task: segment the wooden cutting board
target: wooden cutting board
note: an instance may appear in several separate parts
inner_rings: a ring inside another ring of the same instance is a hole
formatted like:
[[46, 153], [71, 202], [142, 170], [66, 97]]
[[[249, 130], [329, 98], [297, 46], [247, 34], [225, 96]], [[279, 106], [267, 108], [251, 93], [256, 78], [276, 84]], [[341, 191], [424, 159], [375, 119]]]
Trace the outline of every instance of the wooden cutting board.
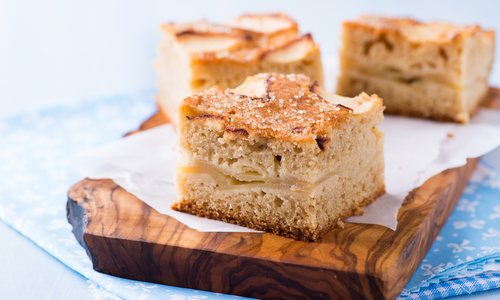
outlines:
[[[344, 229], [334, 229], [323, 237], [321, 241], [308, 243], [266, 233], [216, 233], [198, 232], [168, 216], [162, 215], [120, 187], [111, 180], [94, 180], [86, 179], [73, 186], [68, 193], [67, 214], [77, 240], [85, 247], [96, 271], [130, 279], [257, 298], [274, 299], [396, 299], [426, 254], [457, 203], [478, 160], [471, 158], [465, 166], [445, 171], [431, 178], [423, 185], [409, 194], [398, 213], [398, 227], [396, 231], [376, 225], [346, 223]], [[139, 130], [145, 130], [168, 122], [161, 114], [156, 114], [143, 124]], [[486, 102], [489, 107], [499, 107], [500, 89], [491, 89]]]

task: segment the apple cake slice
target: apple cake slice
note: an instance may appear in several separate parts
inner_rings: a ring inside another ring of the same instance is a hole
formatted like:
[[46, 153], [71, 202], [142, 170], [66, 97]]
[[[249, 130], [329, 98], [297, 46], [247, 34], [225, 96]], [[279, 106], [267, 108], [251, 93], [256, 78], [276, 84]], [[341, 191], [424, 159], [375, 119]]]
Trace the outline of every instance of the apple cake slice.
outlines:
[[441, 23], [431, 23], [425, 24], [409, 19], [393, 19], [371, 16], [365, 16], [343, 23], [342, 39], [343, 44], [340, 54], [341, 74], [338, 80], [337, 95], [353, 96], [362, 92], [375, 93], [382, 97], [388, 113], [435, 119], [441, 121], [450, 121], [467, 123], [488, 90], [487, 81], [493, 60], [494, 48], [494, 32], [482, 30], [479, 26], [458, 26]]
[[319, 48], [314, 42], [310, 34], [300, 34], [296, 23], [284, 14], [263, 14], [261, 15], [245, 15], [231, 20], [225, 24], [215, 24], [205, 21], [182, 24], [162, 24], [161, 29], [161, 38], [155, 67], [158, 77], [158, 93], [157, 100], [160, 110], [171, 120], [173, 124], [177, 124], [177, 109], [182, 99], [194, 93], [203, 91], [215, 85], [224, 88], [234, 88], [243, 83], [247, 76], [265, 72], [294, 73], [304, 74], [322, 83], [323, 79], [322, 67]]
[[176, 170], [176, 187], [178, 198], [171, 208], [208, 218], [215, 219], [306, 241], [318, 239], [335, 226], [343, 226], [342, 220], [362, 212], [363, 208], [385, 192], [384, 178], [383, 135], [376, 126], [383, 121], [382, 100], [375, 95], [371, 97], [363, 93], [355, 98], [346, 98], [326, 93], [317, 82], [303, 75], [266, 73], [249, 77], [239, 88], [225, 90], [215, 87], [183, 99], [179, 109], [178, 144], [182, 155]]

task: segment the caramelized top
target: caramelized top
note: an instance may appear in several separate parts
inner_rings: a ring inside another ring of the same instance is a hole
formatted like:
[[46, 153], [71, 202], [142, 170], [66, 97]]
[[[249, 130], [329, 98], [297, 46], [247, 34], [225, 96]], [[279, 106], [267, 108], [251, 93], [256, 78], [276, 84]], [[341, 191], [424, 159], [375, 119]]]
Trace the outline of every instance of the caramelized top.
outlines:
[[239, 88], [223, 90], [217, 87], [212, 88], [184, 99], [181, 105], [180, 118], [186, 118], [190, 121], [214, 122], [218, 124], [223, 124], [227, 131], [242, 136], [250, 134], [257, 134], [262, 136], [295, 141], [310, 140], [316, 140], [319, 144], [328, 138], [328, 134], [340, 122], [344, 122], [353, 114], [360, 114], [370, 111], [375, 104], [382, 108], [382, 100], [375, 96], [371, 97], [365, 94], [352, 98], [345, 98], [325, 93], [316, 82], [311, 82], [307, 76], [291, 74], [287, 75], [268, 73], [249, 77]]
[[298, 44], [295, 48], [304, 56], [310, 51], [317, 48], [309, 34], [303, 35], [299, 34], [297, 23], [284, 14], [260, 14], [258, 15], [245, 15], [231, 20], [224, 24], [214, 24], [204, 20], [190, 23], [178, 24], [171, 23], [161, 25], [162, 30], [173, 35], [182, 50], [188, 53], [194, 59], [203, 61], [228, 59], [238, 61], [261, 60], [270, 57], [270, 53], [293, 47]]
[[456, 40], [457, 39], [475, 35], [479, 32], [485, 32], [493, 35], [493, 31], [484, 31], [478, 25], [458, 26], [451, 24], [434, 22], [428, 23], [422, 23], [412, 19], [405, 19], [389, 18], [377, 16], [362, 16], [355, 20], [346, 22], [345, 21], [344, 26], [360, 26], [383, 32], [393, 32], [401, 35], [411, 41], [418, 42], [423, 42], [427, 41], [443, 43]]

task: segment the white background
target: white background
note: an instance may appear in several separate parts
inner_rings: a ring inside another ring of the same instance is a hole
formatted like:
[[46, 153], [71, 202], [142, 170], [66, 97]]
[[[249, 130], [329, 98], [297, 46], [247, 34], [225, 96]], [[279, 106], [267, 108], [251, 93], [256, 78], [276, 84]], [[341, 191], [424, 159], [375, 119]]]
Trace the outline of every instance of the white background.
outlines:
[[[74, 103], [75, 101], [129, 93], [135, 91], [155, 88], [155, 77], [152, 66], [159, 37], [158, 27], [161, 22], [173, 22], [190, 21], [202, 18], [220, 22], [243, 13], [274, 12], [284, 12], [296, 19], [302, 32], [311, 32], [321, 48], [324, 57], [335, 57], [340, 46], [340, 30], [342, 21], [355, 18], [361, 14], [377, 14], [398, 17], [410, 17], [425, 21], [439, 20], [461, 24], [479, 24], [485, 28], [500, 31], [500, 1], [346, 1], [276, 1], [268, 0], [234, 1], [113, 1], [109, 0], [93, 1], [79, 1], [57, 0], [32, 1], [0, 0], [0, 116], [12, 115], [26, 110], [63, 103]], [[500, 86], [500, 65], [496, 60], [490, 81], [493, 85]], [[496, 56], [500, 58], [500, 52], [497, 46]]]

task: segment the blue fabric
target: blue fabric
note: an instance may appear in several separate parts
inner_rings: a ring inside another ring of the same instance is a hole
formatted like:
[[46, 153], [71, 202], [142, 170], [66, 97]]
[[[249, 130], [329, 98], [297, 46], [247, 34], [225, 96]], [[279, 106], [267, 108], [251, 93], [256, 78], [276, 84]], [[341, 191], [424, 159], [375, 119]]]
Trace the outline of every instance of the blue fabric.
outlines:
[[[76, 241], [67, 222], [65, 209], [66, 193], [71, 186], [83, 178], [70, 168], [66, 159], [77, 152], [119, 139], [125, 133], [133, 130], [156, 110], [152, 91], [145, 91], [137, 94], [82, 103], [72, 107], [59, 107], [0, 120], [0, 213], [0, 218], [65, 264], [112, 293], [124, 299], [218, 299], [235, 298], [234, 296], [127, 280], [95, 272], [84, 250]], [[500, 194], [500, 176], [491, 168], [483, 163], [472, 179], [457, 207], [422, 263], [406, 287], [399, 299], [433, 299], [499, 287], [500, 272], [473, 276], [488, 266], [494, 266], [495, 260], [500, 264]], [[467, 279], [453, 279], [467, 274]]]
[[467, 294], [480, 291], [498, 288], [500, 288], [500, 273], [496, 273], [492, 274], [482, 274], [466, 278], [456, 279], [452, 279], [436, 284], [430, 285], [421, 289], [417, 292], [411, 293], [407, 295], [398, 297], [398, 299], [422, 299], [429, 300], [442, 298], [456, 295]]
[[[500, 174], [490, 166], [481, 161], [472, 176], [459, 202], [429, 251], [403, 291], [402, 296], [411, 293], [420, 295], [420, 288], [462, 276], [470, 276], [484, 271], [484, 265], [498, 264], [495, 269], [500, 273]], [[475, 285], [471, 287], [467, 286], [467, 290], [471, 289], [480, 288]], [[426, 299], [434, 299], [440, 297], [434, 296]], [[454, 295], [450, 290], [448, 296]], [[428, 292], [434, 289], [424, 289]]]

